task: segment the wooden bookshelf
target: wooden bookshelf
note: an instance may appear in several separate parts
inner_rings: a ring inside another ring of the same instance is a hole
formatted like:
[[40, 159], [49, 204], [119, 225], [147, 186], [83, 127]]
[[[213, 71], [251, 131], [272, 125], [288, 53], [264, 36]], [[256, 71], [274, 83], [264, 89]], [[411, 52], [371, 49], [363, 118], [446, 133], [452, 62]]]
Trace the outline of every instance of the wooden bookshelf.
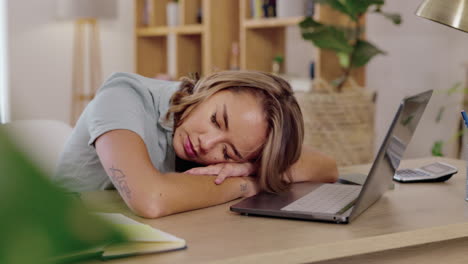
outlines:
[[243, 23], [243, 27], [247, 29], [257, 29], [266, 28], [279, 27], [294, 26], [299, 25], [297, 24], [305, 18], [303, 17], [289, 17], [287, 18], [273, 18], [251, 19], [245, 19]]
[[[136, 52], [136, 72], [147, 77], [154, 77], [159, 74], [168, 74], [168, 41], [170, 34], [175, 36], [175, 78], [179, 78], [193, 72], [197, 72], [205, 75], [220, 70], [227, 70], [229, 66], [229, 56], [233, 42], [239, 42], [239, 21], [238, 13], [239, 6], [237, 0], [179, 0], [179, 20], [177, 26], [167, 26], [166, 6], [171, 0], [136, 0], [135, 30]], [[201, 10], [201, 22], [199, 14]]]
[[136, 32], [137, 36], [140, 37], [157, 37], [169, 35], [170, 29], [169, 27], [162, 26], [160, 27], [154, 27], [138, 28]]
[[[240, 31], [240, 47], [241, 53], [240, 64], [242, 69], [257, 70], [269, 72], [272, 70], [272, 62], [275, 56], [279, 55], [286, 59], [285, 54], [285, 31], [287, 26], [298, 24], [301, 19], [300, 17], [286, 18], [251, 18], [250, 0], [239, 0], [240, 7], [239, 18], [241, 24]], [[284, 61], [282, 65], [286, 65]]]
[[173, 28], [173, 32], [180, 35], [192, 35], [197, 34], [201, 35], [203, 33], [204, 27], [201, 25], [188, 25], [184, 26], [180, 26], [175, 28]]
[[[239, 0], [239, 19], [241, 24], [240, 29], [240, 40], [241, 54], [240, 63], [242, 69], [268, 71], [272, 71], [272, 62], [276, 55], [282, 55], [284, 59], [283, 65], [286, 65], [287, 58], [285, 52], [285, 31], [288, 26], [297, 26], [305, 17], [270, 18], [251, 18], [251, 9], [250, 0]], [[331, 81], [341, 76], [342, 72], [338, 62], [338, 59], [334, 52], [324, 50], [316, 49], [315, 53], [315, 76], [326, 80]], [[344, 15], [327, 7], [320, 7], [316, 4], [316, 18], [328, 24], [329, 23], [341, 26], [347, 26], [349, 22]], [[360, 68], [352, 71], [352, 75], [359, 84], [365, 85], [365, 67]], [[364, 25], [365, 21], [364, 19], [360, 22]]]
[[[283, 56], [285, 65], [288, 58], [285, 56], [286, 28], [290, 26], [296, 26], [304, 17], [270, 18], [251, 18], [250, 0], [179, 0], [179, 20], [177, 26], [167, 26], [166, 5], [172, 0], [136, 0], [135, 38], [136, 42], [136, 72], [145, 76], [152, 77], [162, 73], [168, 73], [168, 39], [170, 35], [175, 35], [175, 79], [193, 72], [197, 72], [206, 75], [216, 71], [229, 69], [229, 62], [232, 44], [238, 42], [240, 49], [240, 69], [271, 71], [273, 59], [279, 55]], [[341, 75], [341, 71], [335, 53], [317, 49], [315, 53], [315, 60], [316, 76], [330, 81]], [[343, 15], [328, 8], [316, 8], [316, 15], [319, 20], [340, 25], [346, 25], [347, 21], [343, 20]], [[360, 68], [352, 73], [359, 84], [364, 85], [365, 75], [365, 68]], [[196, 16], [200, 9], [202, 13], [201, 23]], [[144, 9], [149, 10], [144, 24]]]
[[164, 26], [158, 27], [150, 27], [137, 29], [137, 36], [140, 37], [151, 37], [166, 36], [171, 33], [184, 35], [198, 34], [202, 34], [204, 29], [202, 25], [185, 25], [187, 26], [168, 27]]

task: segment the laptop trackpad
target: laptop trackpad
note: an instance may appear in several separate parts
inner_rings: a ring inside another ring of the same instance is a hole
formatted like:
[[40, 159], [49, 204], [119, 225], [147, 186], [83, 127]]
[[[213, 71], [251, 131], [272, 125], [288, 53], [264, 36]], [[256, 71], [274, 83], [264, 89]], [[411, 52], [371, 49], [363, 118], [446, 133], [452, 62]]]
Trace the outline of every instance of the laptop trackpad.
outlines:
[[367, 178], [367, 176], [366, 174], [354, 173], [349, 173], [345, 174], [340, 174], [339, 176], [338, 183], [347, 184], [352, 184], [363, 185], [365, 182]]
[[279, 210], [287, 205], [304, 196], [322, 185], [321, 183], [301, 182], [303, 183], [295, 183], [291, 184], [290, 189], [281, 193], [275, 194], [264, 192], [259, 193], [255, 196], [245, 199], [239, 203], [234, 206], [237, 208], [253, 208], [262, 210]]

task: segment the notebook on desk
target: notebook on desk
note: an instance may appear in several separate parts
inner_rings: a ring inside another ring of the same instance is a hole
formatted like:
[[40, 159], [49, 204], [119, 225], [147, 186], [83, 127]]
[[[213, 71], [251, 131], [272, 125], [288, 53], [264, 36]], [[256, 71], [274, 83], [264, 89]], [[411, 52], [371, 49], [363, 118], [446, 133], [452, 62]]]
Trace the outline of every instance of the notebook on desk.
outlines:
[[[230, 207], [232, 211], [248, 215], [255, 215], [334, 222], [339, 223], [349, 223], [377, 201], [392, 185], [392, 179], [404, 151], [414, 133], [432, 94], [431, 90], [402, 100], [372, 165], [371, 169], [363, 184], [344, 184], [339, 182], [334, 184], [320, 184], [307, 182], [293, 184], [289, 190], [278, 194], [274, 194], [263, 192], [255, 196], [246, 199]], [[399, 146], [394, 146], [397, 141]]]
[[154, 253], [158, 253], [182, 249], [186, 249], [186, 241], [173, 235], [154, 228], [148, 225], [140, 223], [121, 214], [97, 213], [96, 214], [114, 226], [128, 238], [128, 242], [119, 244], [112, 244], [105, 246], [102, 255], [103, 259], [117, 258], [138, 255]]
[[72, 260], [90, 258], [99, 258], [103, 260], [134, 256], [138, 255], [159, 253], [183, 249], [186, 249], [186, 241], [170, 234], [154, 228], [150, 226], [136, 221], [121, 214], [107, 213], [94, 213], [123, 234], [127, 238], [126, 242], [116, 244], [112, 243], [86, 250], [54, 258], [51, 260], [55, 263], [67, 262]]

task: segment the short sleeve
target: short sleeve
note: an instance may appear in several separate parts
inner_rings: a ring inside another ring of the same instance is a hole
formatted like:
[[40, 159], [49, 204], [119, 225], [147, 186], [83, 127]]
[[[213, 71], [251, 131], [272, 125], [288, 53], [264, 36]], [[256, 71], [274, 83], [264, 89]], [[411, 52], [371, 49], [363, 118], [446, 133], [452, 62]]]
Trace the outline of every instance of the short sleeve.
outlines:
[[87, 108], [86, 119], [90, 137], [88, 144], [93, 146], [96, 139], [103, 134], [112, 130], [123, 129], [132, 131], [138, 134], [143, 140], [145, 137], [144, 132], [145, 110], [142, 96], [134, 89], [133, 89], [131, 84], [124, 81], [120, 81], [103, 87], [104, 88], [96, 96]]

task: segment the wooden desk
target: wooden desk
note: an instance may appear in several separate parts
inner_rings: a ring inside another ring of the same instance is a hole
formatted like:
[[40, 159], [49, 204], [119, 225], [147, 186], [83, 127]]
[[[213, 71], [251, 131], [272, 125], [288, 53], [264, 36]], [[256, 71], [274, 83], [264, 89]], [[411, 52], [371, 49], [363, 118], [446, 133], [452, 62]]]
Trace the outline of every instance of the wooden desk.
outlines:
[[[181, 251], [114, 260], [109, 263], [205, 263], [209, 262], [224, 263], [298, 263], [326, 261], [325, 263], [359, 263], [370, 260], [388, 263], [404, 262], [401, 256], [411, 256], [412, 261], [425, 259], [425, 263], [439, 262], [435, 256], [428, 258], [424, 252], [429, 248], [432, 255], [445, 253], [440, 246], [450, 244], [451, 256], [465, 263], [468, 259], [462, 248], [468, 246], [468, 204], [465, 200], [466, 165], [464, 161], [438, 158], [403, 161], [401, 167], [417, 167], [439, 159], [458, 167], [460, 172], [444, 183], [395, 184], [395, 189], [389, 191], [376, 203], [351, 223], [346, 225], [239, 215], [229, 211], [229, 206], [237, 201], [221, 205], [151, 220], [136, 217], [127, 208], [116, 192], [106, 191], [87, 193], [83, 195], [83, 200], [93, 205], [96, 210], [107, 212], [118, 212], [162, 230], [183, 238], [187, 241], [188, 249]], [[340, 169], [344, 173], [356, 172], [367, 173], [370, 165], [361, 165]]]

